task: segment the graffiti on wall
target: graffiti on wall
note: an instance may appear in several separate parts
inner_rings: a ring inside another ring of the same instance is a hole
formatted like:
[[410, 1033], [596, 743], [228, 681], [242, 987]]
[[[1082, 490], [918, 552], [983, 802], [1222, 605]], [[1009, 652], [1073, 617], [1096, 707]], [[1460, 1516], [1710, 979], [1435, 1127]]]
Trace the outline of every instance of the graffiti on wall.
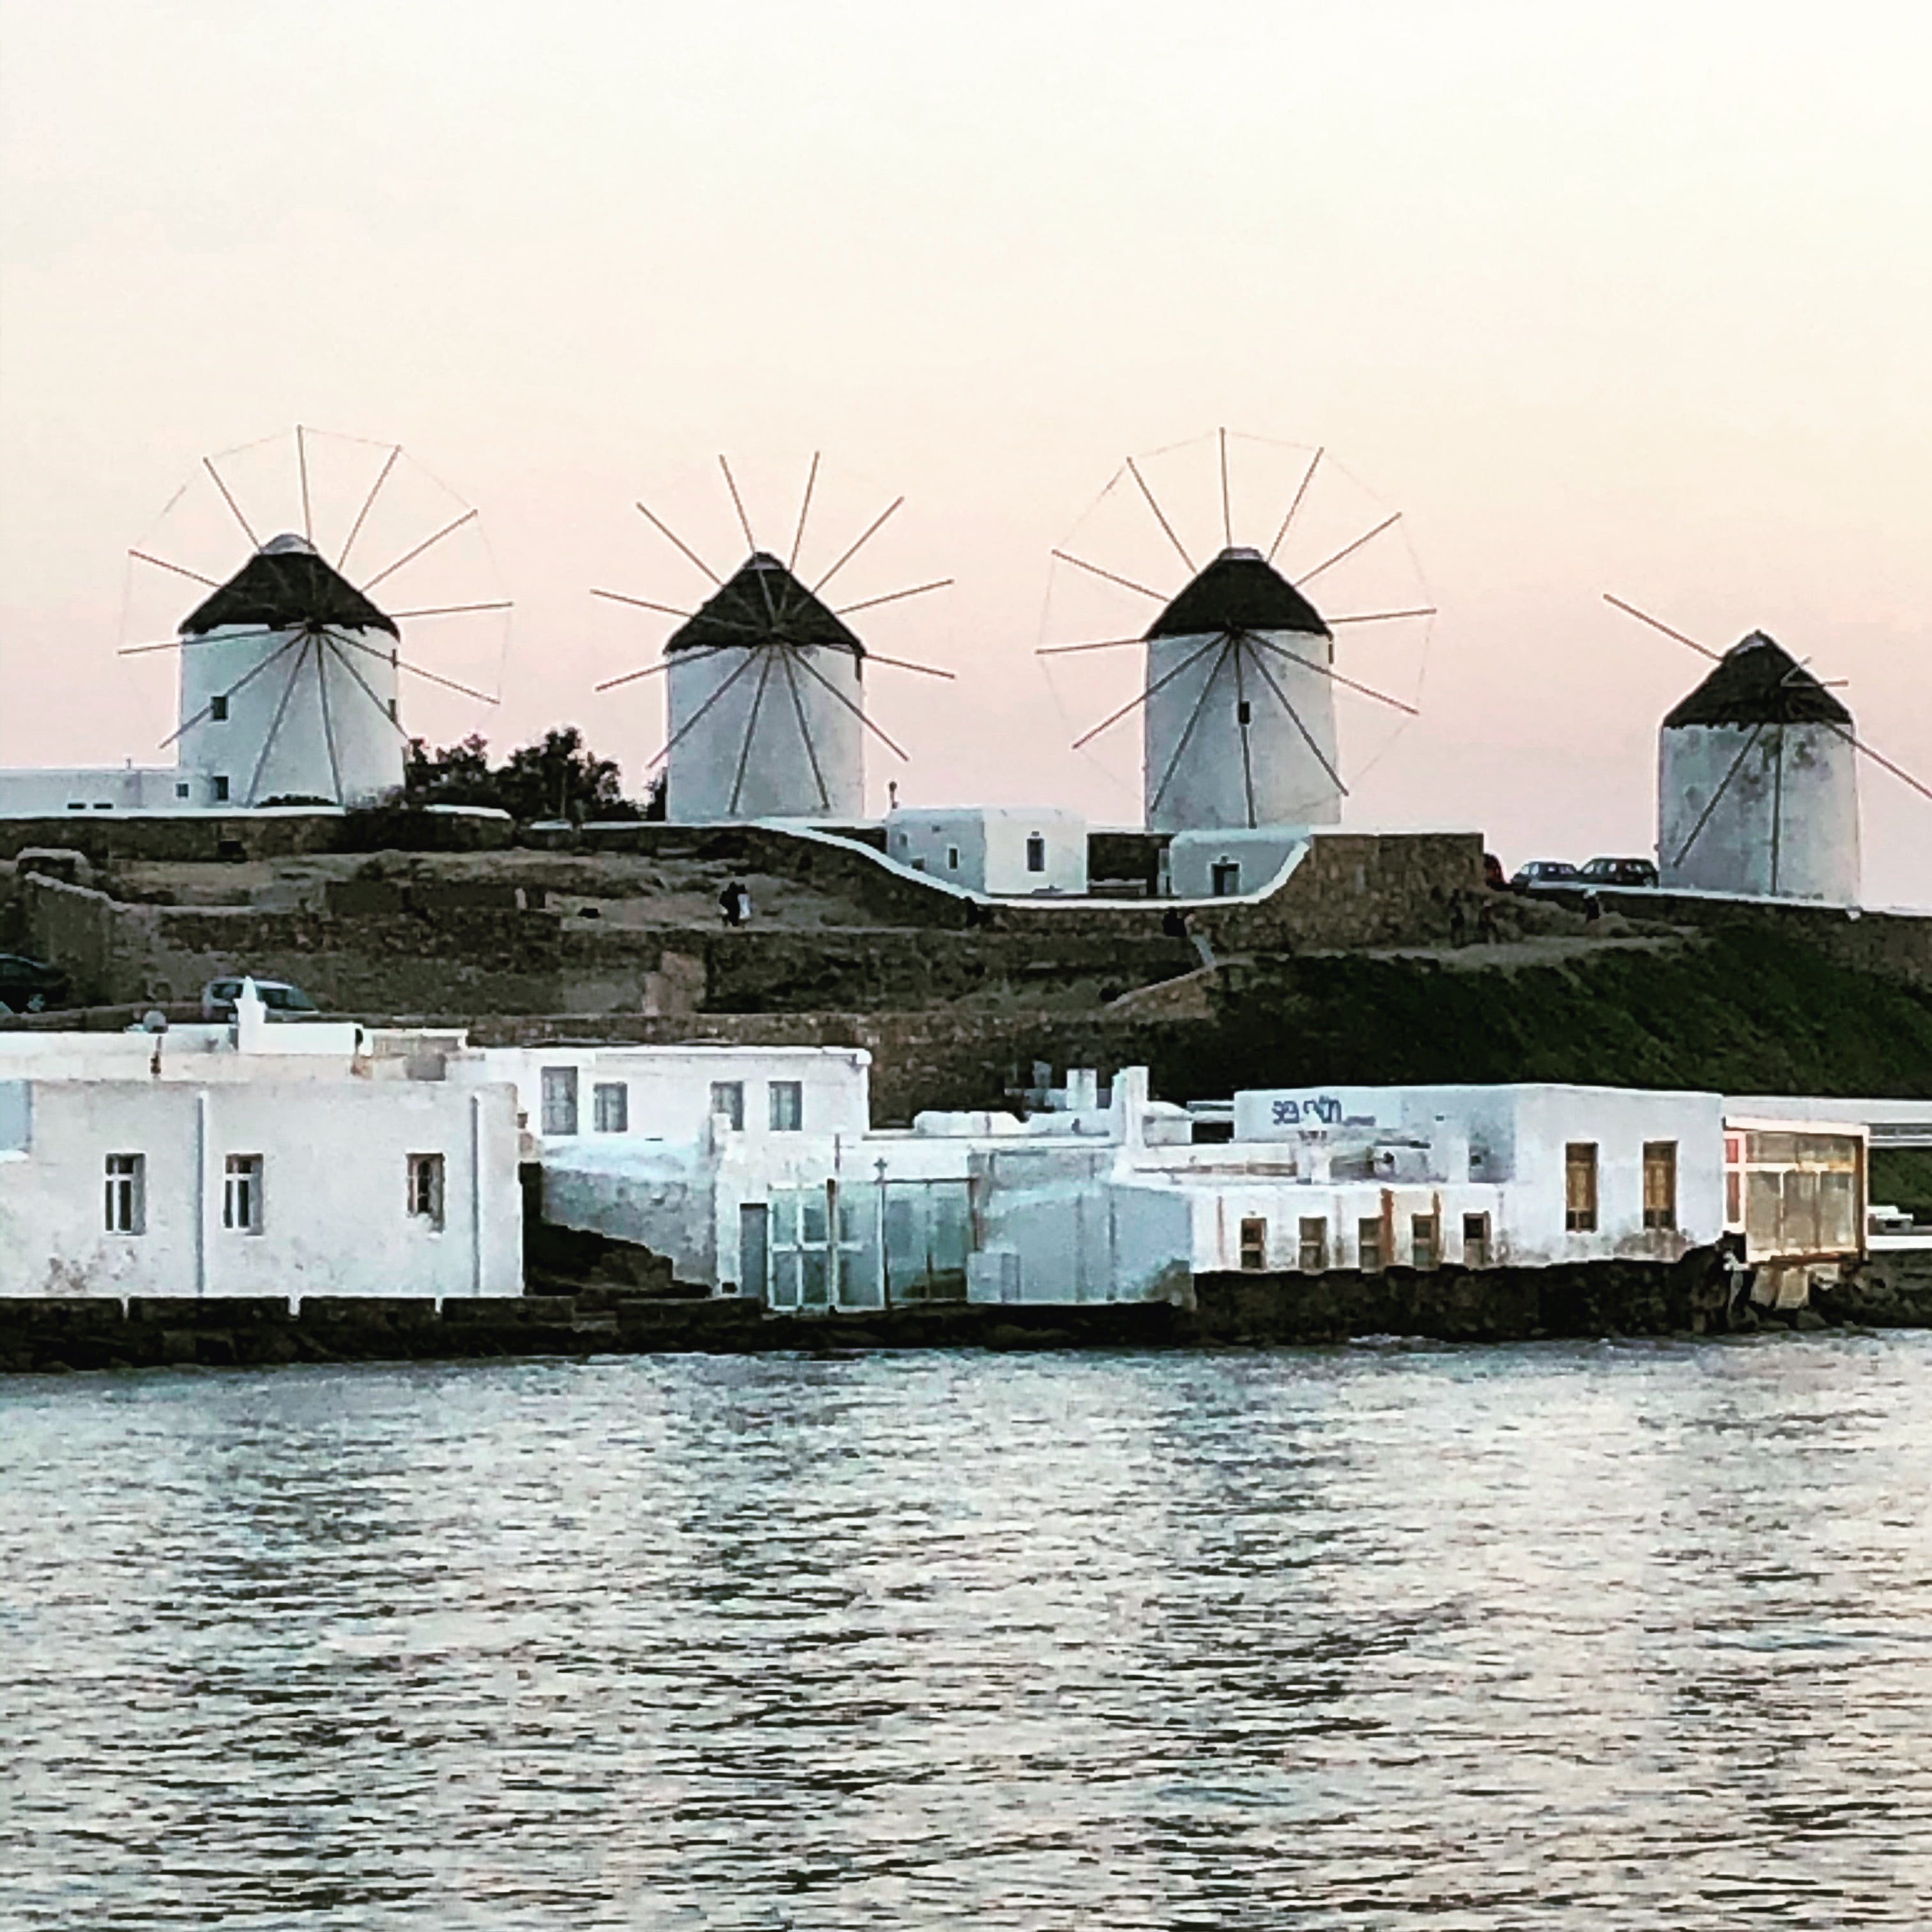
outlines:
[[1324, 1126], [1339, 1124], [1343, 1118], [1343, 1106], [1340, 1097], [1330, 1093], [1278, 1096], [1271, 1102], [1270, 1124], [1276, 1126]]

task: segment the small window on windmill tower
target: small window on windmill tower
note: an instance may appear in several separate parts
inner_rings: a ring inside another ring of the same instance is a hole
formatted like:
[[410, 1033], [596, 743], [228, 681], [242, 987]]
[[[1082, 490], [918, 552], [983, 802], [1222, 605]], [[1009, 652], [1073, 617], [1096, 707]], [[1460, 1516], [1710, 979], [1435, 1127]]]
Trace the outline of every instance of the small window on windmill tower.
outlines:
[[211, 722], [225, 722], [228, 716], [228, 697], [225, 694], [217, 694], [210, 700], [209, 716]]
[[946, 849], [946, 862], [948, 870], [957, 872], [959, 864], [959, 848], [956, 846], [949, 846]]
[[1223, 859], [1215, 862], [1212, 866], [1210, 878], [1212, 896], [1218, 897], [1236, 896], [1240, 893], [1240, 868], [1238, 861]]
[[1036, 833], [1028, 836], [1026, 842], [1026, 869], [1030, 873], [1041, 873], [1046, 870], [1046, 840], [1043, 836]]

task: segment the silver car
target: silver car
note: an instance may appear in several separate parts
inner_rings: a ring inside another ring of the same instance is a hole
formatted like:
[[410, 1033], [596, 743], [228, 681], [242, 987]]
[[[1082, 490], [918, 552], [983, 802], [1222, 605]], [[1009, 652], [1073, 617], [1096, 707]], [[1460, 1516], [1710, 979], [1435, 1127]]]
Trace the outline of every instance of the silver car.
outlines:
[[[257, 978], [253, 983], [271, 1021], [318, 1018], [320, 1010], [306, 993], [290, 983]], [[232, 1021], [244, 978], [238, 976], [212, 980], [202, 988], [202, 1008], [204, 1020], [212, 1022]]]

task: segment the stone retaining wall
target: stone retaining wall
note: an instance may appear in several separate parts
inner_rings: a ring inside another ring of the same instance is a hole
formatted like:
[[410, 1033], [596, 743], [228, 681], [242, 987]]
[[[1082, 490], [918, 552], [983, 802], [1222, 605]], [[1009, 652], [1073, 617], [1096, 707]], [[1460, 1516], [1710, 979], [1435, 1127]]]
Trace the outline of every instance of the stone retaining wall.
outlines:
[[[1051, 1306], [956, 1303], [856, 1315], [776, 1315], [736, 1298], [682, 1298], [616, 1286], [444, 1303], [404, 1298], [310, 1298], [296, 1309], [278, 1298], [0, 1300], [0, 1372], [623, 1353], [842, 1351], [868, 1348], [1114, 1348], [1330, 1343], [1374, 1334], [1476, 1343], [1621, 1336], [1714, 1335], [1772, 1328], [1823, 1329], [1848, 1320], [1919, 1326], [1932, 1322], [1932, 1254], [1912, 1258], [1910, 1292], [1874, 1288], [1861, 1269], [1814, 1307], [1775, 1316], [1738, 1300], [1714, 1250], [1695, 1250], [1674, 1264], [1608, 1261], [1541, 1270], [1390, 1270], [1381, 1275], [1210, 1275], [1198, 1278], [1193, 1309], [1160, 1302]], [[1889, 1316], [1870, 1312], [1888, 1295]]]
[[[356, 812], [291, 807], [241, 812], [74, 813], [31, 818], [0, 818], [0, 856], [10, 858], [29, 846], [63, 848], [80, 851], [97, 867], [108, 868], [116, 861], [211, 862], [269, 859], [362, 850], [365, 818]], [[506, 814], [460, 808], [438, 808], [424, 812], [386, 814], [386, 822], [407, 836], [407, 849], [430, 852], [498, 850], [511, 842], [514, 829]]]

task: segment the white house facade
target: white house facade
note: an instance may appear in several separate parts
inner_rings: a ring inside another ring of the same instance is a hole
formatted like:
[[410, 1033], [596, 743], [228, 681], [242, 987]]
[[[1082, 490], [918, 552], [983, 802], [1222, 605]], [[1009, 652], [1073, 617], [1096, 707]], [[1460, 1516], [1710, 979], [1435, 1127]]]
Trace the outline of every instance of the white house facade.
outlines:
[[0, 1294], [17, 1296], [470, 1296], [516, 1294], [522, 1286], [522, 1226], [514, 1092], [490, 1081], [460, 1035], [387, 1034], [348, 1026], [268, 1024], [258, 1001], [244, 997], [236, 1026], [187, 1026], [158, 1034], [0, 1033]]
[[895, 808], [886, 818], [886, 855], [899, 864], [967, 890], [992, 896], [1084, 895], [1088, 888], [1088, 827], [1084, 814], [1059, 808], [970, 806]]
[[1733, 1119], [1718, 1094], [1550, 1085], [1250, 1090], [1235, 1096], [1231, 1142], [1198, 1143], [1185, 1111], [1148, 1100], [1145, 1071], [1125, 1070], [1106, 1097], [1077, 1078], [1043, 1114], [922, 1114], [909, 1130], [754, 1136], [714, 1112], [700, 1132], [650, 1143], [598, 1136], [545, 1144], [544, 1210], [549, 1218], [672, 1254], [680, 1280], [720, 1292], [752, 1294], [774, 1306], [868, 1308], [937, 1298], [1040, 1303], [1187, 1298], [1202, 1274], [1562, 1265], [1618, 1258], [1666, 1262], [1736, 1234], [1780, 1300], [1802, 1292], [1805, 1271], [1861, 1251], [1863, 1129]]

